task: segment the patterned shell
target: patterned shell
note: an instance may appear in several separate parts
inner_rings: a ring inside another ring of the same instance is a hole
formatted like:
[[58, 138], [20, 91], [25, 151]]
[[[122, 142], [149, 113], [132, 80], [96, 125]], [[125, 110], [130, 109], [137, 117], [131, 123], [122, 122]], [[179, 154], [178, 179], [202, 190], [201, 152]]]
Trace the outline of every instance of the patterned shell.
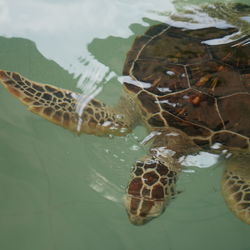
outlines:
[[234, 28], [221, 29], [213, 27], [195, 30], [172, 27], [163, 24], [151, 27], [143, 36], [137, 38], [127, 56], [123, 72], [125, 79], [124, 85], [130, 93], [136, 95], [143, 114], [143, 118], [153, 129], [168, 126], [180, 129], [193, 138], [194, 142], [201, 146], [211, 145], [217, 142], [229, 147], [249, 149], [250, 127], [250, 37], [246, 36], [235, 41], [216, 45], [208, 45], [207, 40], [218, 39], [239, 32]]

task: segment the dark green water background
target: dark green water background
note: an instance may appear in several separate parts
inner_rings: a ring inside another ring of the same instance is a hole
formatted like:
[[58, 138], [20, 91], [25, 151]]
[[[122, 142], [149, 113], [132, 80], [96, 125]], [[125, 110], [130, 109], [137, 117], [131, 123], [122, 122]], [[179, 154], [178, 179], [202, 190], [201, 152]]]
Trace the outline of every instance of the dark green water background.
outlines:
[[[122, 199], [129, 175], [131, 165], [139, 157], [145, 154], [146, 148], [139, 143], [147, 134], [143, 127], [138, 127], [132, 134], [122, 138], [102, 138], [86, 135], [77, 136], [32, 114], [0, 86], [0, 250], [97, 250], [101, 249], [118, 250], [201, 250], [250, 250], [250, 227], [233, 216], [225, 205], [220, 192], [220, 180], [223, 169], [221, 162], [208, 168], [197, 168], [191, 162], [179, 179], [178, 190], [183, 191], [171, 204], [161, 217], [142, 227], [137, 227], [130, 224], [122, 204]], [[159, 15], [154, 11], [173, 11], [174, 5], [169, 1], [109, 1], [83, 1], [1, 0], [0, 5], [0, 68], [18, 72], [35, 81], [45, 82], [76, 91], [100, 91], [99, 98], [111, 104], [117, 101], [121, 92], [121, 85], [118, 81], [126, 54], [136, 34], [142, 34], [145, 29], [146, 22], [141, 21], [145, 17], [157, 20], [164, 20], [164, 16]], [[208, 165], [211, 159], [206, 157], [203, 161]], [[198, 0], [186, 4], [197, 4]]]

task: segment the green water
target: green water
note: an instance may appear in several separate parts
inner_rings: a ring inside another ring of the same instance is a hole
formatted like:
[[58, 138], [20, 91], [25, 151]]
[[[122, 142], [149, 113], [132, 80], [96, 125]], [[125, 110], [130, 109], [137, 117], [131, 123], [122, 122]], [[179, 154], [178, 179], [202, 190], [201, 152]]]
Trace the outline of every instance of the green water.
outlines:
[[[220, 192], [220, 180], [223, 169], [220, 163], [213, 165], [214, 160], [211, 156], [201, 160], [200, 168], [193, 166], [191, 161], [180, 178], [177, 189], [182, 192], [171, 204], [163, 215], [144, 226], [137, 227], [130, 224], [122, 204], [122, 198], [128, 179], [131, 166], [136, 159], [145, 154], [146, 148], [139, 143], [147, 135], [145, 130], [141, 127], [136, 128], [134, 132], [126, 137], [102, 138], [86, 135], [77, 136], [30, 113], [0, 86], [0, 249], [7, 250], [81, 250], [97, 250], [101, 249], [128, 250], [140, 249], [193, 250], [250, 250], [250, 227], [237, 219], [228, 209]], [[61, 87], [84, 93], [100, 92], [98, 98], [111, 104], [117, 101], [121, 92], [121, 85], [118, 81], [126, 54], [136, 34], [143, 34], [149, 19], [164, 21], [167, 17], [158, 13], [174, 11], [174, 3], [164, 0], [156, 1], [144, 0], [132, 1], [105, 0], [66, 1], [52, 0], [1, 0], [0, 5], [0, 68], [19, 72], [29, 78], [41, 82], [51, 83]], [[198, 1], [185, 1], [186, 5], [197, 4]], [[209, 169], [203, 166], [212, 165]]]

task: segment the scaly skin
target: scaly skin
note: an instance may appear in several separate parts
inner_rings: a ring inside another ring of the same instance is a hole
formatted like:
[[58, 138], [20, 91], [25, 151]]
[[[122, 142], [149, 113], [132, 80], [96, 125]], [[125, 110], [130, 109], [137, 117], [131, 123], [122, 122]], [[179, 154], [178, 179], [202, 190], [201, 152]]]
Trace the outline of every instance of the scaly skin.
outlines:
[[131, 178], [129, 185], [128, 184], [127, 194], [125, 198], [125, 205], [131, 222], [136, 225], [141, 225], [160, 215], [163, 211], [167, 203], [175, 193], [175, 187], [177, 179], [177, 175], [180, 171], [175, 167], [179, 165], [177, 162], [175, 163], [173, 158], [169, 156], [165, 161], [160, 159], [153, 155], [151, 157], [147, 156], [136, 162], [132, 171]]
[[250, 160], [250, 155], [242, 153], [241, 154], [237, 154], [228, 159], [226, 163], [226, 169], [223, 176], [222, 183], [222, 190], [226, 201], [230, 209], [243, 221], [250, 224], [250, 168], [249, 164]]
[[[152, 144], [148, 154], [138, 161], [137, 160], [132, 170], [131, 177], [125, 197], [125, 205], [131, 222], [136, 225], [141, 225], [160, 215], [164, 211], [167, 204], [176, 193], [176, 184], [178, 176], [181, 171], [181, 165], [179, 161], [179, 157], [192, 152], [196, 152], [198, 149], [186, 135], [180, 131], [172, 129], [166, 129], [161, 131], [157, 131], [154, 135]], [[179, 146], [177, 145], [185, 145], [185, 149]]]
[[19, 99], [24, 104], [28, 106], [28, 110], [39, 115], [47, 120], [77, 133], [85, 133], [97, 135], [113, 134], [118, 135], [122, 135], [128, 133], [131, 129], [131, 123], [125, 116], [123, 113], [112, 108], [97, 100], [93, 99], [84, 105], [82, 112], [81, 108], [80, 94], [75, 92], [59, 88], [48, 84], [44, 84], [31, 81], [17, 73], [0, 70], [0, 80], [10, 93]]

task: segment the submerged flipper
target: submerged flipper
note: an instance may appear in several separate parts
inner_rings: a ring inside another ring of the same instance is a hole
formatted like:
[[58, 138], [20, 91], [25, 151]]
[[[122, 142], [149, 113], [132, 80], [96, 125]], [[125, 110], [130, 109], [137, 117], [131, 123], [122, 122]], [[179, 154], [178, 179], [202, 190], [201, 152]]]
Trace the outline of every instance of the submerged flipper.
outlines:
[[10, 93], [19, 99], [24, 104], [28, 106], [28, 110], [39, 115], [47, 120], [77, 133], [86, 133], [98, 135], [113, 134], [122, 135], [128, 132], [130, 127], [130, 124], [125, 115], [111, 107], [108, 107], [103, 103], [94, 99], [84, 104], [84, 108], [81, 108], [81, 95], [72, 91], [63, 89], [47, 84], [38, 83], [27, 79], [17, 73], [0, 70], [0, 80]]
[[231, 157], [226, 163], [226, 169], [223, 177], [222, 186], [222, 190], [226, 201], [229, 207], [235, 214], [237, 216], [243, 221], [250, 224], [250, 156], [247, 154], [242, 154]]

